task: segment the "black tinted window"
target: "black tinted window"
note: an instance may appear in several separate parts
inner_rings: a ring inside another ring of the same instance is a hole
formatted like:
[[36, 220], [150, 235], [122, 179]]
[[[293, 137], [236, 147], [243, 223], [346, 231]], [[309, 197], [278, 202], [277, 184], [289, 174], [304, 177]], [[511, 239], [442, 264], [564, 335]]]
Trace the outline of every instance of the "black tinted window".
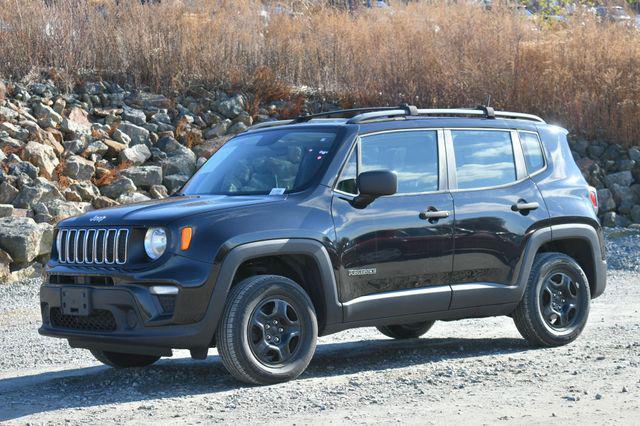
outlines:
[[516, 180], [516, 173], [510, 133], [502, 131], [486, 131], [462, 130], [460, 131], [452, 131], [453, 144], [455, 156], [458, 188], [462, 189], [488, 187], [507, 184]]
[[436, 131], [405, 131], [403, 132], [393, 132], [367, 136], [362, 139], [361, 150], [362, 157], [361, 164], [362, 168], [359, 172], [375, 170], [385, 170], [394, 171], [398, 176], [398, 193], [432, 192], [438, 190], [438, 159], [437, 136]]
[[543, 168], [545, 163], [541, 145], [537, 134], [529, 132], [520, 132], [519, 134], [526, 164], [528, 173], [532, 174]]

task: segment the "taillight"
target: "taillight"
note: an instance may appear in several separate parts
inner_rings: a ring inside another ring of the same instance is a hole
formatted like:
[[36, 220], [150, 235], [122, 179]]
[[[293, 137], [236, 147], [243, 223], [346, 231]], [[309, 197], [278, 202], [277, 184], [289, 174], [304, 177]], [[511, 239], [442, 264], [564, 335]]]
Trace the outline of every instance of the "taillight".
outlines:
[[589, 197], [593, 208], [596, 213], [598, 212], [598, 203], [597, 192], [595, 188], [593, 187], [589, 187]]

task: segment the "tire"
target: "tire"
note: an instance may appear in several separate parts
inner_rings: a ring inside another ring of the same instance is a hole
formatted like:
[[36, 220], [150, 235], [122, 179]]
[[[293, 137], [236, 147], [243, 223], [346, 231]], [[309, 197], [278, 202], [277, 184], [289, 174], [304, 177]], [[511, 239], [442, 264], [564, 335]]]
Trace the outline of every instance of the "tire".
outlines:
[[146, 367], [153, 364], [160, 359], [160, 356], [133, 354], [121, 353], [95, 350], [91, 350], [91, 352], [96, 359], [106, 365], [116, 368]]
[[216, 339], [220, 356], [225, 367], [238, 380], [251, 384], [265, 385], [288, 381], [296, 378], [306, 369], [315, 351], [318, 329], [314, 307], [307, 293], [295, 282], [285, 277], [272, 275], [258, 275], [246, 279], [236, 285], [230, 292], [222, 317], [218, 326]]
[[550, 347], [565, 345], [573, 341], [580, 335], [586, 324], [589, 314], [591, 295], [588, 280], [584, 272], [575, 260], [562, 253], [549, 252], [537, 255], [534, 261], [523, 298], [513, 313], [513, 319], [518, 330], [525, 339], [535, 346]]
[[398, 339], [408, 339], [417, 338], [425, 334], [433, 325], [436, 321], [424, 321], [424, 322], [396, 325], [380, 326], [376, 327], [381, 333], [391, 338]]

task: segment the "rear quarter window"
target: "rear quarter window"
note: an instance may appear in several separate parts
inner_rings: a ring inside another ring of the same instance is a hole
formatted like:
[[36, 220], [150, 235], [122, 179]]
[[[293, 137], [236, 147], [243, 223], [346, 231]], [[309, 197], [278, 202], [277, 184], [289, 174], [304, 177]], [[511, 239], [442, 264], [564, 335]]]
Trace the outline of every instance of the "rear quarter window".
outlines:
[[544, 168], [545, 166], [545, 161], [540, 140], [537, 133], [529, 132], [519, 132], [519, 136], [521, 143], [527, 169], [528, 173], [532, 174]]

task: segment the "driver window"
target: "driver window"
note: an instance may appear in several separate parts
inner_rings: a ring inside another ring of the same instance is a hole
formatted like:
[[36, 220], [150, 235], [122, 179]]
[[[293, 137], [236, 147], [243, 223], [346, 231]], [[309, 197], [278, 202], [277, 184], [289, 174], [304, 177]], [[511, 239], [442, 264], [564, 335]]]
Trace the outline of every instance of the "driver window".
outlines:
[[433, 192], [438, 190], [438, 148], [436, 131], [403, 131], [377, 134], [363, 137], [361, 144], [361, 168], [360, 173], [373, 170], [387, 170], [395, 172], [398, 177], [398, 194]]

